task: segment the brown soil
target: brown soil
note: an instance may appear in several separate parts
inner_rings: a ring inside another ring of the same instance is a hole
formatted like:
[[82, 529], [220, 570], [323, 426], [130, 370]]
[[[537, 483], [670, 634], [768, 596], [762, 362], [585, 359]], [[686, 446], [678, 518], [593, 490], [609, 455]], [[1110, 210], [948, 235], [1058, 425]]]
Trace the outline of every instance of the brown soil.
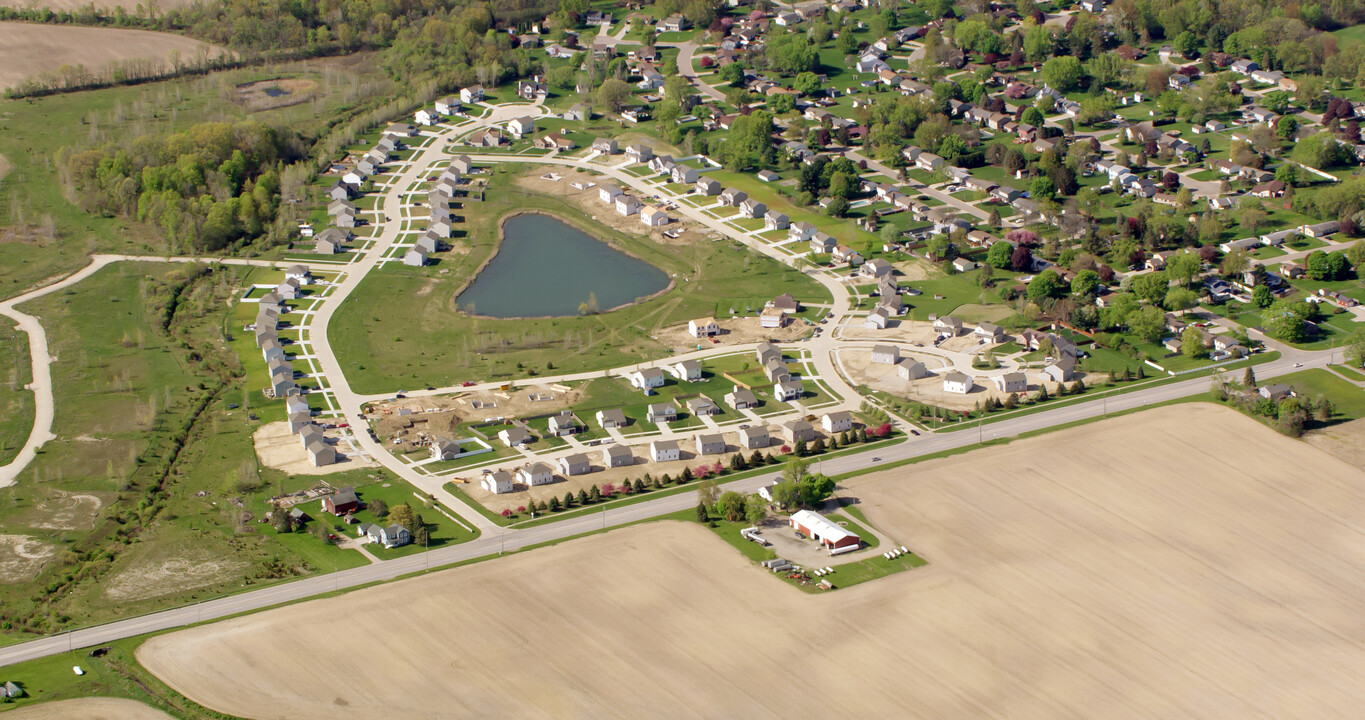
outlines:
[[312, 464], [297, 435], [290, 433], [288, 423], [281, 421], [263, 425], [253, 435], [255, 450], [262, 465], [294, 475], [326, 475], [366, 467], [378, 467], [377, 463], [341, 451], [345, 448], [338, 448], [338, 463], [319, 467]]
[[29, 77], [56, 70], [63, 65], [83, 65], [92, 70], [100, 68], [109, 62], [132, 58], [149, 58], [168, 59], [172, 50], [178, 50], [183, 59], [190, 60], [198, 56], [204, 47], [214, 56], [223, 51], [194, 39], [174, 34], [140, 30], [3, 22], [0, 26], [0, 87], [10, 87]]
[[[1365, 655], [1358, 600], [1365, 591], [1365, 534], [1354, 519], [1365, 515], [1365, 473], [1224, 408], [1201, 404], [1169, 407], [856, 479], [840, 494], [859, 498], [870, 521], [929, 560], [930, 566], [814, 597], [772, 578], [695, 523], [660, 523], [623, 529], [539, 550], [155, 637], [138, 648], [138, 660], [172, 687], [214, 710], [254, 718], [491, 717], [545, 718], [802, 716], [964, 718], [1346, 718], [1359, 716]], [[340, 621], [357, 644], [351, 651], [298, 655], [335, 631]], [[819, 682], [802, 691], [792, 683], [811, 678]], [[1189, 475], [1192, 467], [1226, 470]]]
[[[407, 452], [419, 447], [419, 436], [453, 437], [461, 433], [456, 429], [460, 424], [494, 419], [539, 416], [569, 408], [581, 399], [581, 389], [560, 385], [516, 387], [506, 392], [500, 391], [465, 392], [452, 395], [407, 398], [374, 403], [369, 406], [371, 426], [383, 441], [397, 436], [405, 441], [402, 445], [385, 445], [395, 452]], [[401, 409], [412, 411], [407, 415], [398, 414]], [[545, 399], [531, 400], [532, 395]], [[483, 407], [474, 407], [481, 402]]]
[[1365, 469], [1365, 418], [1309, 432], [1302, 439], [1309, 444], [1357, 468]]
[[95, 697], [44, 703], [25, 707], [4, 713], [6, 720], [173, 720], [171, 716], [141, 703], [132, 700], [120, 698], [101, 698]]
[[802, 321], [789, 319], [785, 327], [777, 329], [760, 327], [758, 316], [717, 319], [717, 324], [722, 328], [722, 333], [716, 337], [718, 344], [691, 335], [686, 324], [662, 328], [654, 338], [679, 352], [687, 352], [695, 350], [698, 345], [711, 346], [740, 345], [768, 340], [779, 343], [793, 341], [811, 334], [811, 328]]

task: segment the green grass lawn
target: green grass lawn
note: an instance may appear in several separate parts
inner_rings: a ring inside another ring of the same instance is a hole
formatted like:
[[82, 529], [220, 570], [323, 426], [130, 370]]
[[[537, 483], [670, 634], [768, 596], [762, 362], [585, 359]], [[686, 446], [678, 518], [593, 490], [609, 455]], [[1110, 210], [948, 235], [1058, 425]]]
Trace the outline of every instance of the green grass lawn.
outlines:
[[1365, 381], [1365, 375], [1360, 372], [1358, 368], [1353, 368], [1343, 365], [1331, 365], [1332, 370], [1350, 379], [1358, 381]]
[[1365, 391], [1323, 369], [1315, 368], [1274, 378], [1273, 383], [1284, 383], [1293, 387], [1299, 396], [1311, 399], [1326, 397], [1332, 402], [1336, 412], [1335, 420], [1348, 421], [1365, 417]]
[[0, 327], [0, 465], [10, 462], [27, 440], [34, 420], [34, 396], [24, 387], [32, 380], [31, 365], [26, 334], [19, 332], [12, 326], [6, 324]]

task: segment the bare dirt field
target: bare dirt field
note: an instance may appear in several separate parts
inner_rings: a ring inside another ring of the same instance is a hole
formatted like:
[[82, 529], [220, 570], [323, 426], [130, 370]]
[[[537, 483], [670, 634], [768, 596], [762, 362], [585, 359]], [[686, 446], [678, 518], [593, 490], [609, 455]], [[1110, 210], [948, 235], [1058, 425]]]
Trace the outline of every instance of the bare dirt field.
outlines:
[[24, 582], [35, 577], [44, 564], [56, 554], [56, 547], [31, 536], [5, 534], [0, 536], [0, 583]]
[[[766, 340], [779, 343], [790, 342], [811, 334], [811, 329], [802, 320], [790, 321], [782, 328], [764, 328], [760, 326], [758, 316], [715, 319], [723, 332], [717, 337], [721, 345], [737, 345], [760, 342]], [[686, 324], [682, 324], [661, 329], [656, 339], [671, 346], [678, 352], [694, 351], [698, 345], [706, 345], [710, 342], [691, 335]]]
[[141, 703], [132, 700], [120, 698], [84, 698], [80, 699], [44, 703], [10, 711], [4, 714], [5, 720], [172, 720], [172, 716]]
[[256, 453], [262, 464], [270, 468], [282, 470], [293, 475], [324, 475], [342, 472], [358, 468], [378, 467], [377, 462], [338, 453], [338, 462], [331, 465], [317, 466], [312, 465], [305, 449], [300, 442], [298, 436], [289, 432], [288, 422], [281, 421], [263, 425], [253, 433], [253, 441]]
[[46, 496], [37, 500], [29, 510], [16, 519], [15, 526], [52, 530], [85, 530], [92, 529], [99, 511], [103, 506], [104, 500], [97, 495], [85, 493], [71, 493], [55, 488], [43, 490]]
[[235, 578], [240, 578], [247, 565], [245, 561], [213, 556], [206, 550], [199, 551], [147, 546], [153, 548], [145, 552], [135, 549], [133, 558], [104, 584], [102, 597], [116, 601], [133, 601], [154, 598], [217, 584]]
[[[1170, 407], [858, 479], [840, 494], [859, 497], [871, 521], [931, 561], [928, 567], [824, 595], [808, 595], [768, 577], [703, 528], [682, 522], [639, 526], [524, 554], [153, 638], [138, 650], [139, 660], [178, 690], [217, 710], [253, 718], [486, 717], [766, 717], [816, 713], [843, 717], [1176, 718], [1355, 718], [1364, 695], [1365, 635], [1358, 600], [1365, 588], [1365, 473], [1224, 408], [1201, 404]], [[362, 651], [325, 653], [297, 663], [297, 650], [334, 631], [338, 617], [346, 617], [351, 638], [367, 638]]]
[[221, 54], [221, 49], [213, 48], [198, 40], [173, 34], [139, 30], [2, 22], [0, 26], [0, 87], [13, 86], [28, 77], [55, 70], [64, 65], [83, 65], [89, 70], [95, 70], [112, 61], [137, 58], [169, 59], [171, 51], [178, 51], [185, 60], [195, 59], [205, 48], [213, 55]]

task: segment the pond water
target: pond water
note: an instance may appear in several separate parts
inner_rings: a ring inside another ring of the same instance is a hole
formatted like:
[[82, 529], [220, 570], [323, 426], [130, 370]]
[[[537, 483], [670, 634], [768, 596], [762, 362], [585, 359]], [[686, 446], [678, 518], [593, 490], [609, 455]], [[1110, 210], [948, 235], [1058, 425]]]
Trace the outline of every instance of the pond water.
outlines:
[[555, 218], [539, 214], [521, 214], [509, 218], [503, 225], [504, 236], [498, 253], [457, 299], [459, 309], [477, 314], [498, 317], [574, 316], [579, 314], [580, 305], [595, 295], [598, 308], [605, 310], [651, 295], [667, 287], [669, 279], [666, 273], [654, 266], [616, 250], [605, 243]]
[[271, 86], [264, 89], [264, 93], [271, 97], [278, 97], [291, 94], [291, 92], [276, 86]]

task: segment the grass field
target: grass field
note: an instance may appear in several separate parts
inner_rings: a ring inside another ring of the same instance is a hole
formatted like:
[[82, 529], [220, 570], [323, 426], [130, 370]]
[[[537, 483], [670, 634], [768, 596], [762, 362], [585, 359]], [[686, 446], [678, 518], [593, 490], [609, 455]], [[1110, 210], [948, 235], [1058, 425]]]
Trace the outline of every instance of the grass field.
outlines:
[[[552, 197], [523, 193], [510, 186], [513, 175], [525, 171], [514, 166], [498, 166], [487, 201], [466, 204], [468, 256], [450, 258], [437, 268], [413, 268], [392, 264], [369, 274], [337, 313], [329, 331], [354, 389], [369, 394], [430, 385], [446, 386], [472, 379], [518, 378], [539, 372], [560, 373], [610, 368], [658, 358], [667, 346], [653, 337], [663, 327], [685, 324], [689, 319], [705, 316], [728, 317], [730, 308], [759, 307], [778, 294], [789, 292], [807, 303], [828, 300], [824, 289], [800, 272], [726, 242], [700, 242], [683, 245], [663, 245], [588, 221], [579, 208]], [[499, 243], [498, 218], [528, 205], [553, 210], [597, 236], [666, 271], [675, 278], [675, 288], [658, 297], [611, 312], [591, 316], [497, 321], [456, 312], [456, 295]]]
[[[364, 718], [380, 713], [474, 717], [635, 717], [681, 698], [728, 716], [771, 716], [804, 711], [866, 717], [897, 716], [910, 702], [923, 717], [1247, 717], [1269, 708], [1283, 718], [1349, 717], [1358, 703], [1351, 679], [1365, 669], [1355, 615], [1365, 563], [1359, 532], [1336, 519], [1365, 512], [1362, 472], [1221, 407], [1186, 403], [914, 466], [869, 475], [846, 483], [868, 520], [930, 561], [930, 566], [850, 589], [812, 597], [776, 581], [703, 528], [681, 522], [638, 526], [526, 554], [153, 638], [138, 651], [138, 660], [173, 687], [215, 710], [251, 717], [271, 712], [297, 718]], [[361, 653], [330, 653], [299, 664], [289, 652], [326, 633], [340, 615], [358, 637], [384, 637]], [[838, 693], [792, 693], [782, 679], [814, 673]], [[1191, 484], [1188, 468], [1235, 465], [1239, 472], [1205, 474]], [[1070, 448], [1040, 468], [1032, 460], [1056, 447]], [[432, 672], [460, 681], [431, 683]], [[1315, 482], [1298, 480], [1310, 468]]]
[[17, 331], [9, 323], [0, 327], [0, 465], [6, 464], [15, 456], [26, 441], [33, 423], [34, 405], [33, 394], [24, 388], [32, 379], [27, 335]]

